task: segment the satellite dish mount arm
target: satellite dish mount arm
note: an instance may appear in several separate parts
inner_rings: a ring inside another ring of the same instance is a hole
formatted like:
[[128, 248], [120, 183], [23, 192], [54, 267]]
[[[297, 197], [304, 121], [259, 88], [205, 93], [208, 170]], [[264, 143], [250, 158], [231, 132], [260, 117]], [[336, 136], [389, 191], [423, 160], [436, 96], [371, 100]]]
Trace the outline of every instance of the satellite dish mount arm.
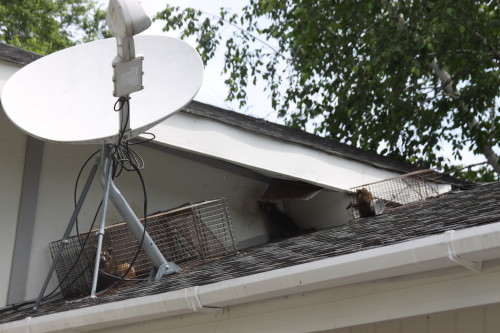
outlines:
[[113, 61], [113, 65], [124, 61], [128, 61], [135, 58], [135, 46], [133, 37], [126, 37], [116, 36], [117, 46], [117, 55]]

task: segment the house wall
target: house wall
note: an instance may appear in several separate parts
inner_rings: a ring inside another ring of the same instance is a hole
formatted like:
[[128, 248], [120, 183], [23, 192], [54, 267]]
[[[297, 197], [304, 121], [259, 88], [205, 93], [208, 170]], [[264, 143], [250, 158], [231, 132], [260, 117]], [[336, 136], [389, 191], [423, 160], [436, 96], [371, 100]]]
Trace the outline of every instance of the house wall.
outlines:
[[435, 332], [444, 333], [478, 332], [491, 333], [500, 331], [500, 290], [497, 285], [500, 278], [500, 260], [485, 262], [481, 273], [474, 273], [462, 267], [457, 267], [360, 283], [271, 299], [219, 309], [207, 309], [203, 312], [125, 325], [94, 332], [145, 332], [164, 332], [175, 333], [208, 332], [304, 332], [354, 333], [363, 332], [431, 333]]
[[[264, 179], [239, 174], [148, 146], [133, 146], [145, 160], [146, 165], [143, 174], [148, 190], [148, 212], [151, 213], [179, 206], [188, 202], [193, 203], [214, 198], [225, 197], [228, 201], [234, 232], [239, 248], [257, 245], [268, 240], [266, 218], [259, 209], [258, 202], [268, 186]], [[29, 255], [28, 259], [26, 291], [23, 299], [32, 299], [38, 295], [51, 262], [48, 244], [61, 238], [74, 208], [73, 194], [76, 178], [81, 167], [87, 158], [100, 147], [96, 145], [74, 145], [50, 143], [44, 143], [36, 209], [36, 217], [33, 223], [33, 239], [31, 244], [26, 244]], [[19, 202], [22, 184], [26, 136], [5, 119], [1, 122], [3, 139], [0, 143], [2, 151], [7, 158], [3, 167], [5, 171], [1, 174], [5, 181], [5, 188], [9, 191], [0, 191], [0, 195], [4, 196], [1, 219], [4, 230], [0, 237], [5, 237], [5, 241], [1, 243], [3, 261], [11, 267], [13, 249], [18, 218]], [[347, 222], [343, 216], [346, 212], [342, 193], [322, 192], [309, 201], [286, 202], [283, 209], [295, 218], [297, 222], [306, 228], [319, 228]], [[141, 185], [136, 174], [124, 172], [115, 182], [138, 216], [143, 217], [143, 197]], [[79, 216], [80, 230], [88, 230], [101, 198], [101, 189], [96, 179]], [[9, 284], [10, 270], [0, 272], [2, 299], [0, 306], [7, 304], [6, 296]], [[107, 224], [123, 221], [111, 204], [107, 216]], [[91, 162], [80, 179], [79, 191], [83, 187]], [[48, 290], [55, 288], [57, 284], [55, 276], [51, 280]], [[341, 216], [336, 218], [336, 211]], [[0, 116], [5, 117], [3, 111]]]
[[[265, 241], [266, 231], [264, 217], [258, 208], [257, 201], [266, 189], [266, 184], [256, 180], [212, 167], [184, 158], [159, 151], [153, 148], [133, 146], [145, 161], [146, 166], [142, 173], [148, 190], [148, 212], [152, 213], [157, 211], [170, 209], [186, 203], [194, 203], [205, 200], [223, 197], [227, 199], [237, 242], [249, 245], [253, 240], [259, 242]], [[44, 151], [37, 212], [32, 246], [27, 288], [27, 298], [35, 297], [40, 290], [50, 263], [48, 244], [61, 238], [73, 210], [73, 199], [74, 183], [81, 165], [99, 147], [94, 145], [70, 145], [46, 143]], [[131, 207], [139, 217], [143, 217], [143, 193], [139, 178], [133, 173], [125, 172], [114, 182], [127, 200]], [[101, 189], [96, 180], [86, 200], [79, 217], [80, 230], [88, 230], [101, 197]], [[123, 220], [111, 204], [107, 216], [107, 225], [112, 224]], [[49, 290], [57, 285], [53, 277]], [[86, 179], [85, 175], [80, 182], [80, 190]]]
[[16, 64], [6, 61], [0, 59], [0, 93], [6, 81], [18, 70], [22, 67], [22, 65]]
[[[7, 298], [11, 268], [10, 264], [12, 259], [16, 229], [16, 224], [11, 221], [17, 221], [23, 176], [26, 142], [26, 136], [12, 126], [0, 106], [0, 156], [2, 156], [0, 179], [0, 226], [2, 226], [2, 232], [0, 232], [0, 248], [2, 268], [0, 271], [0, 306], [6, 302]], [[0, 93], [8, 78], [20, 68], [21, 66], [0, 60]]]
[[2, 156], [0, 178], [0, 224], [1, 228], [0, 237], [0, 248], [2, 268], [0, 271], [0, 306], [6, 304], [11, 270], [12, 257], [14, 250], [14, 244], [16, 232], [16, 222], [18, 218], [20, 200], [23, 177], [26, 141], [26, 136], [10, 125], [4, 113], [0, 109], [0, 156]]
[[500, 304], [475, 307], [464, 309], [430, 314], [395, 320], [384, 321], [380, 323], [356, 326], [351, 328], [347, 328], [324, 331], [322, 332], [326, 333], [426, 333], [497, 333], [500, 329]]

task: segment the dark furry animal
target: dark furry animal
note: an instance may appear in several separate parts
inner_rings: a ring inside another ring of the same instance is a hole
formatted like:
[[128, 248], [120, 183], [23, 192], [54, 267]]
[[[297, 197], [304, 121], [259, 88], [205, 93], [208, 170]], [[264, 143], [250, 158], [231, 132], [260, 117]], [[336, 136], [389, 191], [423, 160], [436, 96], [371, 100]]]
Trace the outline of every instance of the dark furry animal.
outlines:
[[117, 265], [116, 259], [114, 255], [112, 247], [103, 247], [100, 254], [99, 270], [97, 287], [97, 291], [101, 291], [111, 286], [117, 279], [115, 278], [117, 271], [118, 263]]
[[281, 211], [277, 208], [276, 204], [268, 202], [261, 202], [260, 200], [259, 205], [261, 210], [269, 217], [270, 235], [271, 241], [277, 241], [286, 238], [302, 234], [306, 231], [294, 223], [293, 219], [285, 213]]
[[100, 258], [99, 269], [98, 283], [97, 290], [100, 291], [105, 289], [109, 287], [126, 273], [129, 268], [127, 275], [123, 277], [131, 279], [136, 277], [135, 270], [133, 266], [130, 269], [130, 264], [125, 263], [123, 264], [118, 264], [114, 255], [112, 247], [105, 247], [101, 252]]
[[70, 285], [66, 287], [64, 291], [65, 298], [81, 298], [89, 295], [90, 291], [84, 292], [86, 291], [83, 291], [79, 288], [73, 285]]
[[361, 218], [375, 216], [375, 214], [372, 210], [371, 207], [371, 203], [374, 199], [372, 194], [365, 188], [361, 188], [356, 191], [356, 202], [354, 203], [351, 202], [347, 208], [348, 209], [352, 207], [358, 210]]
[[[100, 258], [97, 288], [98, 292], [106, 289], [111, 286], [128, 271], [127, 275], [123, 278], [132, 279], [136, 277], [136, 273], [133, 265], [130, 269], [130, 264], [126, 263], [122, 264], [118, 264], [112, 249], [108, 244], [104, 244], [100, 254]], [[79, 298], [87, 296], [90, 294], [90, 285], [88, 290], [83, 289], [79, 286], [75, 285], [68, 285], [64, 292], [66, 298]]]
[[101, 250], [99, 268], [102, 271], [107, 274], [114, 275], [116, 274], [118, 267], [115, 256], [114, 257], [113, 249], [110, 247]]

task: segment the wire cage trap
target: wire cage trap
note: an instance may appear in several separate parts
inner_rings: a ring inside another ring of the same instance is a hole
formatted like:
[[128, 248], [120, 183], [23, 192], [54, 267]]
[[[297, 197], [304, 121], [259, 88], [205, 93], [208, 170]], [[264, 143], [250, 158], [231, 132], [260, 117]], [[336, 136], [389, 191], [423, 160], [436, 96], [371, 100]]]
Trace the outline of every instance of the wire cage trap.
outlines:
[[[227, 201], [223, 198], [185, 206], [151, 215], [146, 219], [146, 229], [160, 251], [168, 261], [172, 261], [184, 269], [236, 253], [236, 246]], [[71, 297], [84, 296], [90, 293], [97, 241], [97, 235], [96, 231], [73, 236], [68, 239], [57, 265], [56, 272], [64, 297]], [[101, 254], [105, 251], [112, 255], [114, 262], [117, 266], [130, 265], [138, 250], [137, 260], [133, 263], [134, 279], [146, 279], [154, 266], [143, 249], [139, 249], [140, 244], [130, 231], [126, 223], [120, 223], [106, 227]], [[62, 241], [58, 240], [49, 244], [50, 250], [53, 260], [58, 251]], [[144, 224], [144, 219], [139, 220]]]
[[349, 194], [351, 216], [354, 221], [364, 217], [372, 216], [391, 211], [403, 206], [415, 203], [439, 196], [451, 190], [451, 185], [441, 180], [442, 175], [432, 170], [421, 170], [414, 172], [405, 174], [401, 176], [384, 180], [351, 188]]

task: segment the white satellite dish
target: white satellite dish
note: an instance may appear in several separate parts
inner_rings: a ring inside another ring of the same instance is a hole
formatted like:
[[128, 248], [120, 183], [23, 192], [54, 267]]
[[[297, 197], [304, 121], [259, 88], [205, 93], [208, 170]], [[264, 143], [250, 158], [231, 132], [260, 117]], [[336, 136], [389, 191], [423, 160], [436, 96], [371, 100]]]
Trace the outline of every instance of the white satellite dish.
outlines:
[[[166, 260], [115, 185], [112, 179], [115, 151], [120, 146], [127, 148], [126, 142], [162, 121], [190, 102], [201, 86], [203, 77], [203, 64], [197, 52], [185, 42], [165, 36], [133, 36], [148, 28], [152, 22], [141, 6], [141, 0], [110, 0], [106, 19], [111, 32], [116, 38], [103, 40], [75, 46], [44, 57], [19, 70], [8, 80], [3, 89], [1, 99], [5, 112], [12, 122], [29, 135], [46, 141], [70, 143], [102, 143], [101, 154], [97, 157], [65, 232], [59, 250], [53, 262], [34, 308], [38, 308], [63, 249], [68, 239], [93, 179], [98, 169], [104, 191], [101, 213], [91, 297], [95, 297], [99, 264], [108, 201], [109, 197], [154, 265], [150, 278], [156, 280], [167, 274], [178, 272], [180, 268], [174, 263]], [[145, 56], [136, 56], [135, 49]]]
[[[113, 38], [98, 41], [75, 46], [44, 57], [26, 66], [14, 74], [5, 84], [1, 97], [3, 107], [10, 120], [26, 133], [42, 140], [54, 142], [77, 143], [113, 143], [118, 138], [119, 114], [112, 109], [117, 98], [113, 96], [113, 68], [111, 64], [116, 54], [116, 42]], [[143, 68], [143, 83], [144, 89], [131, 95], [130, 137], [134, 137], [169, 117], [192, 100], [200, 88], [203, 78], [203, 64], [197, 52], [188, 44], [180, 40], [164, 36], [153, 36], [142, 35], [134, 37], [136, 50], [144, 55]]]

